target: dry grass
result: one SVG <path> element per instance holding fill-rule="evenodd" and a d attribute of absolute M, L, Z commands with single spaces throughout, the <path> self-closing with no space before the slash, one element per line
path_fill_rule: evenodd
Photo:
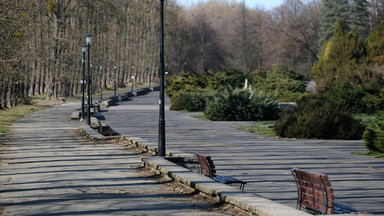
<path fill-rule="evenodd" d="M 15 121 L 21 118 L 30 113 L 46 108 L 46 106 L 45 106 L 24 105 L 18 106 L 13 108 L 4 110 L 0 110 L 0 136 L 9 132 L 9 128 L 12 124 Z"/>

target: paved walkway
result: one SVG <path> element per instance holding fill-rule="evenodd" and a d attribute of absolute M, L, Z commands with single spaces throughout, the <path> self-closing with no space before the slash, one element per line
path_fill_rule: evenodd
<path fill-rule="evenodd" d="M 384 160 L 351 154 L 351 152 L 365 152 L 362 141 L 273 139 L 234 129 L 233 127 L 241 125 L 251 125 L 251 122 L 212 122 L 200 121 L 190 116 L 195 114 L 166 111 L 166 127 L 167 151 L 180 154 L 199 152 L 212 155 L 220 175 L 234 175 L 238 178 L 248 181 L 245 191 L 251 192 L 290 206 L 295 207 L 296 187 L 290 172 L 290 168 L 297 167 L 327 173 L 332 181 L 335 190 L 336 200 L 354 208 L 378 214 L 384 214 Z M 147 95 L 138 97 L 130 101 L 120 103 L 109 108 L 107 112 L 100 113 L 112 128 L 123 135 L 128 137 L 139 137 L 147 141 L 143 143 L 157 148 L 158 132 L 158 92 L 153 92 Z"/>
<path fill-rule="evenodd" d="M 80 103 L 70 103 L 65 105 L 37 112 L 30 115 L 14 123 L 10 134 L 7 140 L 1 140 L 0 151 L 2 160 L 0 169 L 0 208 L 4 207 L 3 216 L 27 216 L 98 215 L 227 215 L 223 214 L 204 212 L 205 210 L 216 206 L 208 204 L 192 202 L 189 198 L 191 194 L 181 195 L 167 192 L 167 187 L 148 178 L 141 177 L 136 168 L 142 163 L 137 155 L 126 150 L 122 146 L 108 142 L 91 142 L 80 137 L 76 132 L 79 123 L 67 120 L 73 110 Z"/>

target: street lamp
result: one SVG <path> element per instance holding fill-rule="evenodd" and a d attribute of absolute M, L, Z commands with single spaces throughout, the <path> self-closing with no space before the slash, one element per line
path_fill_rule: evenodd
<path fill-rule="evenodd" d="M 186 61 L 183 65 L 182 73 L 184 73 L 185 68 L 187 64 Z"/>
<path fill-rule="evenodd" d="M 132 84 L 131 92 L 133 93 L 134 82 L 135 76 L 131 76 L 131 80 Z"/>
<path fill-rule="evenodd" d="M 91 104 L 90 87 L 90 78 L 91 80 L 90 73 L 90 53 L 91 39 L 93 35 L 88 33 L 88 34 L 85 35 L 86 39 L 86 43 L 88 50 L 88 69 L 87 86 L 88 84 L 87 94 L 88 98 L 87 99 L 87 125 L 90 125 L 90 110 Z"/>
<path fill-rule="evenodd" d="M 102 95 L 103 83 L 103 79 L 102 68 L 103 68 L 101 63 L 100 68 L 100 101 L 102 101 Z"/>
<path fill-rule="evenodd" d="M 149 79 L 149 89 L 151 86 L 151 64 L 148 65 L 148 69 L 149 77 L 148 76 Z"/>
<path fill-rule="evenodd" d="M 133 84 L 134 74 L 133 76 L 134 72 L 134 67 L 135 69 L 134 65 L 130 68 L 132 68 L 132 77 L 131 75 L 132 87 L 131 91 L 133 94 Z"/>
<path fill-rule="evenodd" d="M 94 64 L 90 63 L 90 75 L 91 73 L 90 78 L 90 87 L 91 85 L 90 92 L 90 96 L 91 106 L 93 102 L 94 87 L 93 84 L 93 78 L 94 80 L 93 73 L 93 69 L 92 71 L 93 67 L 93 65 Z"/>
<path fill-rule="evenodd" d="M 83 53 L 82 62 L 83 69 L 82 71 L 81 88 L 82 93 L 81 108 L 81 117 L 80 121 L 84 121 L 84 113 L 85 115 L 84 106 L 84 102 L 85 104 L 84 97 L 84 93 L 86 81 L 85 80 L 85 63 L 86 59 L 85 57 L 86 53 L 87 45 L 82 45 L 82 55 Z"/>
<path fill-rule="evenodd" d="M 114 74 L 115 79 L 114 77 L 114 85 L 115 83 L 114 87 L 115 85 L 114 92 L 114 96 L 116 97 L 117 82 L 117 67 L 115 64 L 114 68 L 115 76 Z"/>
<path fill-rule="evenodd" d="M 164 0 L 160 0 L 160 75 L 160 85 L 159 106 L 159 131 L 158 144 L 158 148 L 159 156 L 165 157 L 164 156 L 166 155 L 165 136 L 165 114 L 164 107 L 165 109 L 164 98 L 164 46 Z"/>

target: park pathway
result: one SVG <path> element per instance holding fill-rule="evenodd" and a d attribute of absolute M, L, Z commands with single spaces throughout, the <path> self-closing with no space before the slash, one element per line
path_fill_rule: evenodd
<path fill-rule="evenodd" d="M 0 151 L 1 164 L 0 169 L 0 211 L 5 216 L 40 216 L 87 215 L 196 215 L 228 215 L 224 214 L 204 211 L 216 206 L 203 203 L 197 203 L 187 198 L 192 194 L 187 195 L 172 193 L 167 193 L 167 187 L 149 178 L 142 177 L 136 168 L 142 164 L 137 154 L 128 151 L 121 145 L 110 142 L 91 142 L 82 138 L 76 133 L 79 123 L 67 119 L 78 103 L 70 103 L 64 105 L 36 112 L 29 115 L 13 124 L 11 132 L 6 140 L 1 140 Z"/>
<path fill-rule="evenodd" d="M 234 129 L 233 127 L 243 125 L 251 125 L 251 122 L 217 122 L 201 121 L 191 116 L 197 113 L 187 113 L 175 112 L 167 110 L 166 115 L 166 135 L 167 151 L 178 154 L 198 152 L 208 154 L 212 156 L 220 175 L 234 175 L 238 178 L 248 181 L 245 191 L 257 194 L 272 200 L 294 207 L 296 203 L 296 186 L 290 171 L 294 167 L 303 168 L 328 174 L 335 190 L 336 200 L 354 208 L 378 214 L 384 214 L 384 160 L 353 154 L 351 152 L 366 152 L 362 141 L 274 139 Z M 158 135 L 158 92 L 152 92 L 148 95 L 137 97 L 132 100 L 119 103 L 111 107 L 105 112 L 99 113 L 114 130 L 129 138 L 138 137 L 142 139 L 142 143 L 150 146 L 157 147 Z"/>

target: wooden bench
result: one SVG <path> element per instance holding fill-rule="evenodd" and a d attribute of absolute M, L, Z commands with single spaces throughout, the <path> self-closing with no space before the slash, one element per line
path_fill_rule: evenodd
<path fill-rule="evenodd" d="M 317 214 L 347 214 L 351 213 L 356 214 L 366 214 L 368 213 L 358 211 L 352 208 L 346 206 L 340 203 L 336 203 L 333 189 L 330 181 L 327 175 L 321 173 L 295 168 L 291 170 L 297 185 L 297 191 L 298 195 L 297 202 L 297 209 L 303 208 L 312 213 Z"/>
<path fill-rule="evenodd" d="M 98 121 L 99 127 L 99 133 L 105 136 L 111 136 L 113 135 L 113 131 L 110 126 L 105 124 L 106 123 L 102 123 L 99 119 Z"/>
<path fill-rule="evenodd" d="M 199 162 L 200 170 L 200 174 L 204 175 L 218 182 L 220 182 L 228 185 L 237 184 L 235 183 L 240 184 L 240 189 L 244 191 L 245 184 L 247 184 L 247 182 L 228 176 L 224 176 L 216 175 L 216 171 L 215 166 L 210 156 L 202 155 L 204 154 L 195 153 L 196 156 Z"/>

